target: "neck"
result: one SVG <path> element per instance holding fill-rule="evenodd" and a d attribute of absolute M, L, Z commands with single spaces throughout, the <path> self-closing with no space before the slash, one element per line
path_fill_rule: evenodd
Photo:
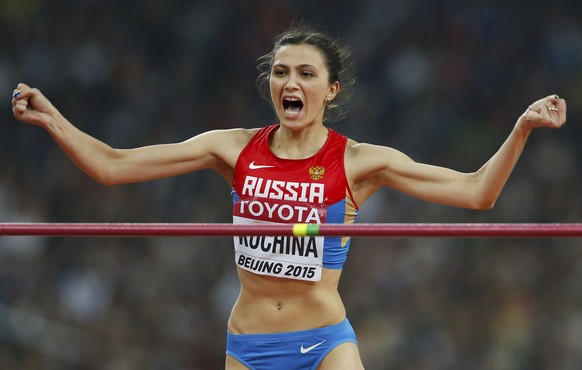
<path fill-rule="evenodd" d="M 327 127 L 320 125 L 307 127 L 301 130 L 292 130 L 286 126 L 280 125 L 278 129 L 273 135 L 270 142 L 271 151 L 280 158 L 291 159 L 298 159 L 307 158 L 317 153 L 323 146 L 327 139 L 329 131 Z"/>

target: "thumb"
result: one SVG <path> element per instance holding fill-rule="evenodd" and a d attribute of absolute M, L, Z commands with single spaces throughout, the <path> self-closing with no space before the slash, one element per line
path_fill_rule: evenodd
<path fill-rule="evenodd" d="M 28 112 L 30 103 L 29 101 L 32 92 L 30 87 L 23 83 L 19 83 L 16 88 L 13 92 L 12 107 L 13 113 L 15 117 L 20 120 L 25 120 L 25 115 L 28 116 L 30 112 Z"/>
<path fill-rule="evenodd" d="M 19 83 L 15 89 L 13 91 L 13 99 L 16 99 L 22 95 L 23 91 L 28 90 L 31 88 L 27 85 L 23 83 Z"/>

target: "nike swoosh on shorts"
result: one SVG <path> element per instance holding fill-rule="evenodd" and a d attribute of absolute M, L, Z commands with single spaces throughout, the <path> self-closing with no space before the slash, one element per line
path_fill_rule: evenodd
<path fill-rule="evenodd" d="M 305 354 L 309 352 L 319 346 L 326 342 L 326 340 L 323 340 L 323 341 L 309 347 L 305 348 L 303 347 L 305 346 L 301 345 L 300 352 L 303 354 Z"/>

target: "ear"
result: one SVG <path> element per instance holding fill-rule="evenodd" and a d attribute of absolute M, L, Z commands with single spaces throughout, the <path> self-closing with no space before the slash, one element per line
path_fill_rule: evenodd
<path fill-rule="evenodd" d="M 339 92 L 340 86 L 339 82 L 337 81 L 336 81 L 330 85 L 328 93 L 326 95 L 326 101 L 329 102 L 334 99 L 338 92 Z"/>

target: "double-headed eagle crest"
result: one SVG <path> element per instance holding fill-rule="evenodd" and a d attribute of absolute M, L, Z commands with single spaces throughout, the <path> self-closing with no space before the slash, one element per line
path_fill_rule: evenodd
<path fill-rule="evenodd" d="M 314 180 L 318 180 L 322 178 L 325 172 L 325 170 L 323 167 L 319 166 L 313 166 L 315 167 L 311 167 L 309 170 L 310 177 Z"/>

